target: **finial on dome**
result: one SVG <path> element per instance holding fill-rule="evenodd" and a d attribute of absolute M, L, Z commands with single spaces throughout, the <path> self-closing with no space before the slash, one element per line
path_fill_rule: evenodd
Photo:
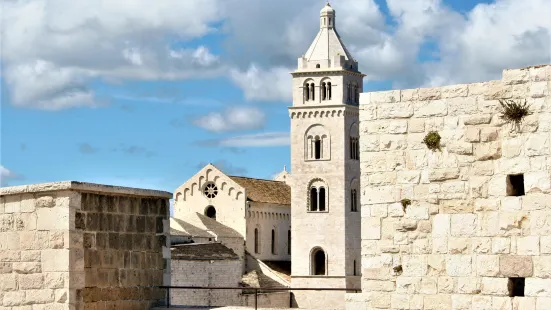
<path fill-rule="evenodd" d="M 286 169 L 286 165 L 284 165 L 284 171 L 288 171 Z"/>

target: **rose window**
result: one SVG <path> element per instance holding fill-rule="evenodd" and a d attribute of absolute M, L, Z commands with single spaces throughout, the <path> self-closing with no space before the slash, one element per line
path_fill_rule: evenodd
<path fill-rule="evenodd" d="M 211 184 L 207 184 L 204 189 L 204 193 L 207 198 L 214 198 L 217 196 L 218 190 L 215 184 L 213 183 L 209 183 Z"/>

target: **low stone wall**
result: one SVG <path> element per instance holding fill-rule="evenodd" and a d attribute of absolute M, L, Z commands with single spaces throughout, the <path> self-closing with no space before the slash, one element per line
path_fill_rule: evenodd
<path fill-rule="evenodd" d="M 0 188 L 0 298 L 4 307 L 15 309 L 25 306 L 41 309 L 103 309 L 108 307 L 123 309 L 147 309 L 155 302 L 164 298 L 164 291 L 154 288 L 170 278 L 165 266 L 169 266 L 168 221 L 168 200 L 173 195 L 165 192 L 143 190 L 74 182 L 62 182 L 24 186 Z"/>
<path fill-rule="evenodd" d="M 257 307 L 276 308 L 288 308 L 290 305 L 290 292 L 271 292 L 269 293 L 259 293 L 257 297 Z M 242 306 L 247 307 L 255 307 L 255 293 L 251 294 L 246 294 L 242 295 Z"/>

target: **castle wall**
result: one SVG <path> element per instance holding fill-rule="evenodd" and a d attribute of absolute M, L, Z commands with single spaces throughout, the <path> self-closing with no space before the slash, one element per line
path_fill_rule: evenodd
<path fill-rule="evenodd" d="M 3 307 L 17 309 L 24 306 L 43 307 L 47 309 L 82 309 L 86 307 L 114 307 L 124 309 L 144 309 L 164 298 L 165 291 L 154 288 L 168 282 L 169 275 L 164 266 L 169 266 L 168 237 L 168 201 L 170 193 L 142 190 L 73 182 L 62 182 L 4 188 L 0 189 L 0 299 Z"/>
<path fill-rule="evenodd" d="M 347 309 L 523 309 L 551 310 L 551 65 L 504 71 L 502 80 L 464 85 L 367 93 L 361 95 L 360 124 L 362 203 L 362 294 L 347 294 Z M 525 118 L 519 133 L 499 118 L 499 98 L 526 99 L 534 114 Z M 508 191 L 508 175 L 523 174 L 525 195 L 512 197 Z M 510 297 L 509 278 L 525 278 L 524 297 Z M 428 150 L 423 141 L 428 132 L 435 130 L 441 137 L 441 151 Z M 410 199 L 412 203 L 403 210 L 401 199 Z"/>

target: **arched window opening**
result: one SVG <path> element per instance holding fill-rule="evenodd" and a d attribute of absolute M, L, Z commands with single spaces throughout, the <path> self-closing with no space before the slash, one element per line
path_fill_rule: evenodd
<path fill-rule="evenodd" d="M 271 252 L 272 254 L 276 254 L 275 234 L 275 230 L 273 229 L 272 228 L 271 235 Z"/>
<path fill-rule="evenodd" d="M 318 194 L 319 192 L 318 205 L 319 205 L 318 210 L 321 211 L 325 211 L 325 188 L 320 186 Z"/>
<path fill-rule="evenodd" d="M 331 100 L 332 93 L 331 86 L 331 82 L 328 82 L 327 85 L 327 96 L 326 94 L 327 100 Z"/>
<path fill-rule="evenodd" d="M 313 255 L 312 260 L 312 274 L 315 275 L 326 275 L 326 257 L 325 252 L 321 249 L 317 249 L 319 250 L 314 251 L 312 255 Z"/>
<path fill-rule="evenodd" d="M 321 159 L 322 139 L 321 141 L 320 137 L 316 136 L 314 143 L 314 158 L 317 159 Z"/>
<path fill-rule="evenodd" d="M 288 251 L 288 255 L 291 255 L 291 232 L 292 231 L 288 230 L 287 238 L 288 244 L 286 245 L 288 245 L 287 249 Z"/>
<path fill-rule="evenodd" d="M 258 228 L 255 228 L 254 233 L 254 252 L 258 254 L 259 252 L 259 233 Z"/>
<path fill-rule="evenodd" d="M 315 100 L 315 87 L 314 83 L 311 83 L 310 86 L 310 96 L 311 100 Z"/>
<path fill-rule="evenodd" d="M 305 101 L 306 101 L 310 100 L 310 96 L 309 85 L 307 82 L 304 87 L 304 93 Z"/>
<path fill-rule="evenodd" d="M 322 100 L 326 100 L 326 83 L 324 82 L 322 82 L 320 91 L 321 93 L 321 98 Z"/>
<path fill-rule="evenodd" d="M 329 26 L 331 26 L 332 19 L 333 18 L 329 17 Z"/>
<path fill-rule="evenodd" d="M 204 214 L 208 217 L 214 219 L 216 219 L 216 210 L 214 206 L 208 206 L 205 210 Z"/>
<path fill-rule="evenodd" d="M 310 211 L 317 211 L 318 209 L 318 196 L 317 189 L 313 187 L 313 188 L 310 189 Z"/>
<path fill-rule="evenodd" d="M 316 68 L 320 68 L 320 64 L 316 64 Z"/>

